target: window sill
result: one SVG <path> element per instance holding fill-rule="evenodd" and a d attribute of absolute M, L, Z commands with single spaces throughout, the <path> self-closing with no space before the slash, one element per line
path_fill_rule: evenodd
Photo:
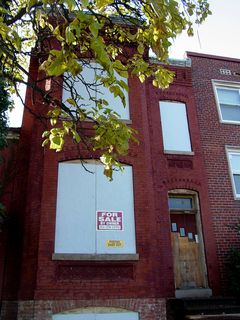
<path fill-rule="evenodd" d="M 192 151 L 176 151 L 164 150 L 164 154 L 180 155 L 190 155 L 192 156 L 196 154 Z"/>
<path fill-rule="evenodd" d="M 138 261 L 139 259 L 139 254 L 81 254 L 63 253 L 56 253 L 52 254 L 52 260 L 58 260 L 85 261 Z"/>
<path fill-rule="evenodd" d="M 234 194 L 234 200 L 239 201 L 240 199 L 240 195 L 238 195 Z"/>
<path fill-rule="evenodd" d="M 226 120 L 220 120 L 221 125 L 222 124 L 225 124 L 228 125 L 226 124 L 231 125 L 240 125 L 240 121 L 236 121 Z"/>

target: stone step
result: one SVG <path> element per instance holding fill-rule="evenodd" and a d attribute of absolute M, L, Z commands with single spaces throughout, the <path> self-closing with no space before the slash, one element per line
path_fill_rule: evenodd
<path fill-rule="evenodd" d="M 202 306 L 197 305 L 193 305 L 190 307 L 184 308 L 186 314 L 229 314 L 240 314 L 240 306 L 232 305 L 223 305 L 225 304 L 217 305 L 211 305 L 207 304 L 209 305 L 200 305 Z"/>
<path fill-rule="evenodd" d="M 215 320 L 219 319 L 224 320 L 240 319 L 240 298 L 229 298 L 215 297 L 213 298 L 201 298 L 169 299 L 168 304 L 168 320 L 180 320 L 191 319 L 195 320 L 199 319 L 210 320 Z"/>
<path fill-rule="evenodd" d="M 238 314 L 217 314 L 211 315 L 213 314 L 197 315 L 186 315 L 185 318 L 187 320 L 239 320 L 240 318 L 240 313 L 236 313 Z"/>

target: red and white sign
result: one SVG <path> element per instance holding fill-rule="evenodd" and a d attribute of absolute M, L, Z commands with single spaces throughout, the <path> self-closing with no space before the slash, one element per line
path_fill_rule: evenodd
<path fill-rule="evenodd" d="M 121 211 L 97 211 L 96 214 L 96 226 L 97 230 L 103 231 L 108 230 L 123 230 L 123 212 Z"/>

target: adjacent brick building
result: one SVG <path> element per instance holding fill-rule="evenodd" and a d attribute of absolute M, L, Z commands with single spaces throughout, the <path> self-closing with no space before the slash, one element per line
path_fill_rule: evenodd
<path fill-rule="evenodd" d="M 192 63 L 193 88 L 196 104 L 202 149 L 204 161 L 204 166 L 207 177 L 207 187 L 210 204 L 210 210 L 214 227 L 214 232 L 216 240 L 218 261 L 219 268 L 221 275 L 221 283 L 227 285 L 226 264 L 226 256 L 231 248 L 239 245 L 240 238 L 232 226 L 239 224 L 240 203 L 239 200 L 239 184 L 240 156 L 239 152 L 240 140 L 240 106 L 239 90 L 240 78 L 240 60 L 236 59 L 193 53 L 189 52 L 188 55 L 191 59 Z"/>
<path fill-rule="evenodd" d="M 24 113 L 17 152 L 17 171 L 12 186 L 10 204 L 14 213 L 12 219 L 15 223 L 16 241 L 2 241 L 0 261 L 5 261 L 0 270 L 1 313 L 2 319 L 64 320 L 69 319 L 138 319 L 145 320 L 166 319 L 166 299 L 173 297 L 221 295 L 226 285 L 224 278 L 226 254 L 233 245 L 238 245 L 237 233 L 226 225 L 237 222 L 239 209 L 238 198 L 239 186 L 237 169 L 227 154 L 238 157 L 238 120 L 233 124 L 222 123 L 219 118 L 218 104 L 212 83 L 213 78 L 220 89 L 233 89 L 234 95 L 237 91 L 239 60 L 189 53 L 190 60 L 171 62 L 169 68 L 176 73 L 175 80 L 169 89 L 163 91 L 153 87 L 150 80 L 141 85 L 137 78 L 129 77 L 129 108 L 121 117 L 138 131 L 139 145 L 132 144 L 128 156 L 121 159 L 125 166 L 124 174 L 116 173 L 113 182 L 108 182 L 102 173 L 102 167 L 98 160 L 98 154 L 90 154 L 86 148 L 77 145 L 69 139 L 60 154 L 41 147 L 41 135 L 47 124 L 35 117 L 45 111 L 45 107 L 37 96 L 33 103 L 30 89 L 26 95 L 27 108 Z M 32 60 L 30 67 L 31 74 L 38 78 L 36 61 Z M 10 238 L 12 227 L 10 222 L 1 235 Z M 86 172 L 79 159 L 84 159 L 84 166 L 93 173 Z M 91 123 L 85 123 L 85 130 L 91 130 Z M 59 97 L 65 94 L 53 87 Z"/>

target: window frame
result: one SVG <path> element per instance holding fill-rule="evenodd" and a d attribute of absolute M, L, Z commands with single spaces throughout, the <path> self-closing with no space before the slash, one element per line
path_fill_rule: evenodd
<path fill-rule="evenodd" d="M 180 193 L 178 194 L 174 194 L 169 192 L 168 197 L 168 203 L 169 211 L 172 212 L 177 212 L 181 211 L 188 212 L 195 212 L 196 210 L 195 198 L 193 194 L 184 194 Z M 191 208 L 175 208 L 171 208 L 169 204 L 169 199 L 172 199 L 170 198 L 181 199 L 191 199 L 191 204 L 192 204 Z"/>
<path fill-rule="evenodd" d="M 218 88 L 222 88 L 232 90 L 237 89 L 239 92 L 239 97 L 240 95 L 240 82 L 225 81 L 217 80 L 212 80 L 213 89 L 215 98 L 216 106 L 217 104 L 217 109 L 219 117 L 220 123 L 227 124 L 231 124 L 240 125 L 240 120 L 224 120 L 222 114 L 222 112 L 219 99 L 218 96 L 217 90 Z M 240 105 L 239 103 L 239 107 L 240 109 Z"/>
<path fill-rule="evenodd" d="M 231 165 L 230 155 L 235 154 L 235 155 L 238 154 L 240 158 L 240 147 L 226 146 L 226 153 L 228 165 L 228 169 L 230 177 L 233 193 L 234 199 L 236 200 L 240 200 L 240 193 L 237 193 L 235 184 L 234 179 L 234 174 L 240 175 L 240 169 L 238 170 L 233 170 L 232 166 Z"/>

